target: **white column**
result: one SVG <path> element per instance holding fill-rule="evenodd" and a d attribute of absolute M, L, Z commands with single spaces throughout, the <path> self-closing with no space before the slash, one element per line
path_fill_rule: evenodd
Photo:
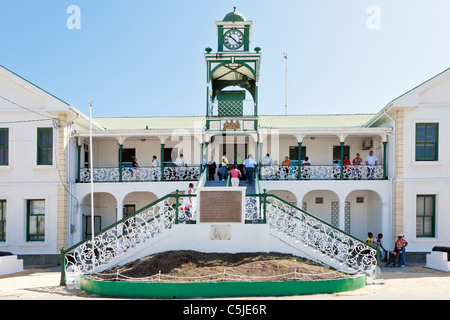
<path fill-rule="evenodd" d="M 117 209 L 116 214 L 116 221 L 119 221 L 123 219 L 123 204 L 121 203 L 117 203 L 116 206 Z"/>
<path fill-rule="evenodd" d="M 339 222 L 338 227 L 339 229 L 344 231 L 345 229 L 345 198 L 344 200 L 340 200 L 339 205 Z"/>

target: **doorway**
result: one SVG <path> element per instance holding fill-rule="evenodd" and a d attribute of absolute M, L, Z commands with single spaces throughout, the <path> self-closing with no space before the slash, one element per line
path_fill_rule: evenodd
<path fill-rule="evenodd" d="M 245 159 L 248 154 L 248 136 L 223 136 L 222 142 L 219 146 L 220 160 L 222 156 L 226 151 L 229 163 L 232 164 L 236 162 L 238 165 L 243 163 Z"/>

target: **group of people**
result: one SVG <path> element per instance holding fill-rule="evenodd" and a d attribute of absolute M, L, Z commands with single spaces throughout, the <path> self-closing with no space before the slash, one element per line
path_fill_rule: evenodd
<path fill-rule="evenodd" d="M 356 153 L 356 157 L 353 159 L 352 164 L 355 165 L 363 165 L 364 163 L 368 166 L 374 166 L 378 164 L 378 158 L 374 154 L 372 150 L 371 150 L 363 162 L 363 160 L 360 156 L 360 153 Z M 348 156 L 349 155 L 344 155 L 343 164 L 344 165 L 349 165 L 351 164 L 349 159 Z"/>
<path fill-rule="evenodd" d="M 224 181 L 228 179 L 228 175 L 231 174 L 231 182 L 232 186 L 239 186 L 239 181 L 245 177 L 250 186 L 253 180 L 254 174 L 257 167 L 257 162 L 253 158 L 251 154 L 248 155 L 244 162 L 239 156 L 231 163 L 228 158 L 226 152 L 224 152 L 219 165 L 217 175 L 219 176 L 219 180 Z M 217 165 L 214 159 L 213 155 L 210 160 L 206 164 L 208 167 L 209 174 L 208 179 L 211 180 L 215 180 L 214 177 L 216 171 Z"/>
<path fill-rule="evenodd" d="M 343 161 L 343 165 L 363 165 L 364 163 L 368 166 L 374 166 L 378 164 L 378 159 L 371 150 L 364 160 L 360 157 L 360 153 L 356 153 L 356 156 L 351 163 L 348 155 L 344 155 Z M 261 166 L 270 166 L 274 164 L 274 162 L 268 153 L 266 156 L 261 159 Z M 311 166 L 311 161 L 309 157 L 305 157 L 305 159 L 301 161 L 301 166 Z M 288 156 L 286 156 L 284 161 L 282 162 L 282 166 L 290 166 L 290 161 Z M 334 163 L 339 163 L 336 159 Z"/>
<path fill-rule="evenodd" d="M 404 234 L 398 234 L 397 239 L 394 245 L 394 253 L 399 256 L 399 264 L 401 267 L 405 267 L 405 249 L 408 243 L 404 238 Z M 381 241 L 383 234 L 379 233 L 376 239 L 373 238 L 373 233 L 368 231 L 368 236 L 365 242 L 370 245 L 380 249 L 380 253 L 381 255 L 380 260 L 384 260 L 388 261 L 389 257 L 388 255 L 388 251 L 382 246 Z"/>

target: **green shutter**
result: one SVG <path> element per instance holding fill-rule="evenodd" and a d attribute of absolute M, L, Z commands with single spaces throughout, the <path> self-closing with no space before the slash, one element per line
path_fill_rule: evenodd
<path fill-rule="evenodd" d="M 37 139 L 37 165 L 52 165 L 53 163 L 52 158 L 53 160 L 53 128 L 38 128 Z"/>

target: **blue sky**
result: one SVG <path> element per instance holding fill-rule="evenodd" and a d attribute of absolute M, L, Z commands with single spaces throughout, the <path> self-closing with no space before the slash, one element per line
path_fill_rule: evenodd
<path fill-rule="evenodd" d="M 1 35 L 0 64 L 84 112 L 89 114 L 89 101 L 93 101 L 93 116 L 148 116 L 205 115 L 205 99 L 206 65 L 203 54 L 206 47 L 217 49 L 215 22 L 220 20 L 235 7 L 249 20 L 253 21 L 253 36 L 251 48 L 262 47 L 262 60 L 259 87 L 259 114 L 283 114 L 285 99 L 285 63 L 282 52 L 288 52 L 288 114 L 375 113 L 384 107 L 388 102 L 437 74 L 450 67 L 450 44 L 448 40 L 450 0 L 292 0 L 280 1 L 258 0 L 191 0 L 187 1 L 121 0 L 114 1 L 92 0 L 15 0 L 0 0 L 0 31 Z M 81 11 L 81 30 L 70 30 L 66 24 L 69 5 L 77 5 Z M 366 12 L 371 5 L 379 9 L 379 29 L 369 29 L 366 22 L 373 16 L 373 12 Z"/>

